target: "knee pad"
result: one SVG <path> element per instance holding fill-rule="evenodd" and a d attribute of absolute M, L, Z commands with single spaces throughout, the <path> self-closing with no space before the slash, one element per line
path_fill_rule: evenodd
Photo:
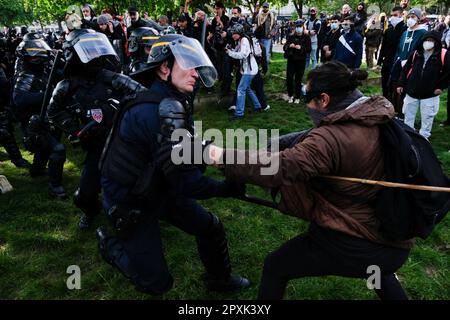
<path fill-rule="evenodd" d="M 60 143 L 53 147 L 53 148 L 51 152 L 50 159 L 50 160 L 58 162 L 65 162 L 66 158 L 66 153 L 65 146 L 62 144 Z"/>
<path fill-rule="evenodd" d="M 82 211 L 87 215 L 94 216 L 92 215 L 97 215 L 100 211 L 101 210 L 101 206 L 98 200 L 99 199 L 90 199 L 87 197 L 81 192 L 79 187 L 74 193 L 73 198 L 73 203 Z"/>

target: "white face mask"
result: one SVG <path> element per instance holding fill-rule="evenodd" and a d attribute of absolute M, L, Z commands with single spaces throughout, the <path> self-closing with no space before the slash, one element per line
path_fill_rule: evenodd
<path fill-rule="evenodd" d="M 331 23 L 330 27 L 331 27 L 332 30 L 337 30 L 339 28 L 339 24 L 337 23 Z"/>
<path fill-rule="evenodd" d="M 401 17 L 391 16 L 393 17 L 390 17 L 389 21 L 392 25 L 394 27 L 404 19 Z"/>
<path fill-rule="evenodd" d="M 427 51 L 433 49 L 435 45 L 433 41 L 424 41 L 423 44 L 424 51 L 425 50 Z"/>
<path fill-rule="evenodd" d="M 417 19 L 413 18 L 408 18 L 407 21 L 407 25 L 410 29 L 411 28 L 417 24 Z"/>
<path fill-rule="evenodd" d="M 295 30 L 296 33 L 302 33 L 303 29 L 304 28 L 298 27 L 296 27 Z"/>

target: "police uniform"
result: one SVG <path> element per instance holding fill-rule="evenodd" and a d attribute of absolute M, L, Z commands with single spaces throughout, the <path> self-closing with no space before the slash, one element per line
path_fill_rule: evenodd
<path fill-rule="evenodd" d="M 50 68 L 49 58 L 51 49 L 40 36 L 34 33 L 28 33 L 16 49 L 17 56 L 13 94 L 13 100 L 23 133 L 25 146 L 28 150 L 34 153 L 34 158 L 30 170 L 31 176 L 46 175 L 46 166 L 48 162 L 49 189 L 52 195 L 63 198 L 67 197 L 62 186 L 62 179 L 63 167 L 66 157 L 65 149 L 64 145 L 59 142 L 60 133 L 50 128 L 45 118 L 41 119 L 38 115 L 40 114 L 46 88 L 49 80 Z"/>
<path fill-rule="evenodd" d="M 195 237 L 200 258 L 206 269 L 208 287 L 212 290 L 224 290 L 241 288 L 250 285 L 248 280 L 232 273 L 224 227 L 218 217 L 206 210 L 195 200 L 231 196 L 235 190 L 231 183 L 217 181 L 204 175 L 198 166 L 193 165 L 167 166 L 174 170 L 166 170 L 167 161 L 160 161 L 160 155 L 165 145 L 169 145 L 172 132 L 177 129 L 185 129 L 192 133 L 191 109 L 188 95 L 180 94 L 169 81 L 166 82 L 156 78 L 149 90 L 136 96 L 121 112 L 116 120 L 102 159 L 102 172 L 103 204 L 110 220 L 118 232 L 118 236 L 110 236 L 104 228 L 98 228 L 97 233 L 101 254 L 106 261 L 121 271 L 135 286 L 137 290 L 152 294 L 160 294 L 169 290 L 173 283 L 163 252 L 160 231 L 159 220 L 164 220 Z M 160 38 L 153 46 L 149 59 L 157 56 L 156 67 L 173 54 L 178 63 L 179 52 L 168 44 L 185 44 L 185 52 L 204 52 L 197 40 L 178 35 L 167 35 Z M 209 70 L 211 75 L 215 70 L 205 54 L 207 60 L 196 66 Z"/>
<path fill-rule="evenodd" d="M 80 228 L 87 228 L 91 222 L 93 217 L 99 213 L 100 207 L 98 198 L 101 190 L 100 183 L 100 173 L 98 167 L 98 162 L 109 131 L 112 123 L 116 106 L 110 104 L 109 98 L 120 100 L 124 95 L 132 94 L 144 89 L 141 85 L 126 76 L 112 71 L 106 68 L 114 69 L 118 61 L 118 57 L 105 35 L 89 29 L 73 30 L 67 39 L 64 50 L 66 58 L 65 78 L 57 84 L 53 92 L 47 111 L 50 122 L 68 134 L 70 141 L 81 145 L 86 154 L 80 180 L 80 184 L 74 195 L 74 204 L 84 212 L 80 224 Z M 109 61 L 115 61 L 110 66 Z"/>

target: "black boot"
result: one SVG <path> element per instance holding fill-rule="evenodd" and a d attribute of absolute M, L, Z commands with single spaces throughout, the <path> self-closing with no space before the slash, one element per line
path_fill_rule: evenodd
<path fill-rule="evenodd" d="M 53 186 L 50 182 L 49 185 L 49 192 L 50 196 L 60 199 L 64 200 L 68 198 L 67 194 L 64 189 L 61 185 Z"/>
<path fill-rule="evenodd" d="M 12 159 L 11 162 L 18 168 L 30 168 L 31 166 L 31 165 L 27 160 L 23 158 L 18 158 L 20 159 Z"/>
<path fill-rule="evenodd" d="M 249 280 L 236 274 L 231 273 L 231 264 L 228 251 L 227 239 L 226 238 L 225 231 L 221 222 L 215 215 L 211 214 L 213 219 L 212 226 L 207 234 L 196 237 L 197 245 L 200 258 L 204 265 L 206 270 L 206 274 L 205 278 L 208 290 L 215 291 L 228 291 L 250 287 L 251 284 Z"/>
<path fill-rule="evenodd" d="M 90 199 L 84 196 L 80 191 L 80 189 L 77 189 L 74 194 L 73 201 L 76 206 L 83 212 L 83 214 L 79 222 L 79 228 L 83 230 L 88 229 L 91 225 L 95 217 L 100 213 L 101 209 L 101 205 L 99 199 Z"/>
<path fill-rule="evenodd" d="M 0 137 L 0 141 L 3 146 L 8 154 L 11 160 L 11 161 L 16 167 L 21 168 L 28 168 L 30 167 L 30 163 L 22 157 L 20 150 L 14 137 L 12 133 L 8 131 L 8 132 L 4 131 L 4 135 Z"/>

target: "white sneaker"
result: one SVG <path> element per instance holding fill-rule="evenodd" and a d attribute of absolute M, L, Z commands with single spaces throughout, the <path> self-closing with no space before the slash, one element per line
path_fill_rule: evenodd
<path fill-rule="evenodd" d="M 300 99 L 295 99 L 294 103 L 296 104 L 300 104 Z"/>
<path fill-rule="evenodd" d="M 293 103 L 294 101 L 294 97 L 289 97 L 288 103 Z"/>
<path fill-rule="evenodd" d="M 265 109 L 264 107 L 264 111 L 267 111 L 271 108 L 270 105 L 267 105 Z"/>
<path fill-rule="evenodd" d="M 230 111 L 236 110 L 236 106 L 234 105 L 232 106 L 231 106 L 227 109 Z"/>

